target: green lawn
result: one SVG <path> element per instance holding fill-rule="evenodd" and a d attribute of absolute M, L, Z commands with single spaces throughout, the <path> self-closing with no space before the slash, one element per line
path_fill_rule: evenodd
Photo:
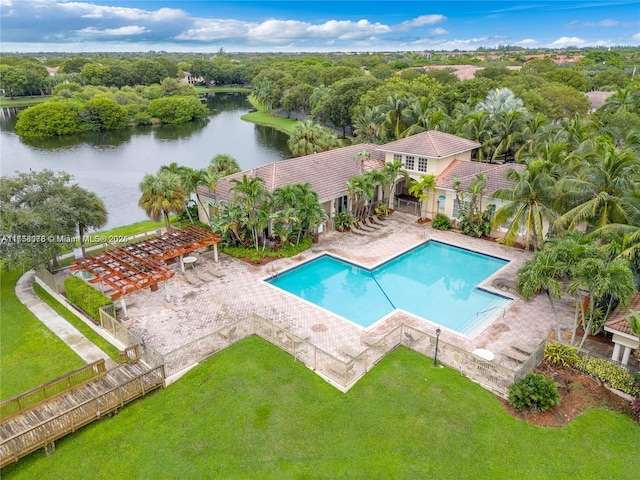
<path fill-rule="evenodd" d="M 296 119 L 274 116 L 268 113 L 260 111 L 256 111 L 241 116 L 241 119 L 250 122 L 258 124 L 270 126 L 287 134 L 290 134 L 293 127 L 297 122 Z"/>
<path fill-rule="evenodd" d="M 62 305 L 50 295 L 39 285 L 34 282 L 34 291 L 53 309 L 61 316 L 77 329 L 88 339 L 111 357 L 115 362 L 120 363 L 119 353 L 119 349 L 114 346 L 94 331 L 84 322 Z"/>
<path fill-rule="evenodd" d="M 20 271 L 6 271 L 0 266 L 0 372 L 0 399 L 4 400 L 65 374 L 84 365 L 84 361 L 35 317 L 19 300 L 15 294 L 15 283 L 21 275 Z"/>
<path fill-rule="evenodd" d="M 241 92 L 245 93 L 251 91 L 251 88 L 247 87 L 241 87 L 221 86 L 211 87 L 195 86 L 196 93 L 200 94 L 207 93 L 218 93 L 231 92 L 229 93 L 236 92 Z"/>
<path fill-rule="evenodd" d="M 13 99 L 6 97 L 0 97 L 0 108 L 17 107 L 24 107 L 38 104 L 46 102 L 50 100 L 52 96 L 36 96 L 32 97 L 16 97 Z"/>
<path fill-rule="evenodd" d="M 163 478 L 286 479 L 292 478 L 335 479 L 554 479 L 637 479 L 640 428 L 622 414 L 591 410 L 564 428 L 541 428 L 507 415 L 496 397 L 449 368 L 434 368 L 430 359 L 402 347 L 385 358 L 347 394 L 340 393 L 287 354 L 257 337 L 251 337 L 208 360 L 171 386 L 125 408 L 115 417 L 101 420 L 58 442 L 55 454 L 47 459 L 41 450 L 5 469 L 3 479 Z"/>

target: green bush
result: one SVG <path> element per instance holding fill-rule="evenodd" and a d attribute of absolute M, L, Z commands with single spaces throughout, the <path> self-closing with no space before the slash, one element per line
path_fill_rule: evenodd
<path fill-rule="evenodd" d="M 248 258 L 254 263 L 260 263 L 260 258 L 286 258 L 294 256 L 311 247 L 313 243 L 311 238 L 306 237 L 302 239 L 298 244 L 287 244 L 286 246 L 273 250 L 260 248 L 257 252 L 254 247 L 221 247 L 221 251 L 235 258 Z"/>
<path fill-rule="evenodd" d="M 548 342 L 545 348 L 544 359 L 547 362 L 568 367 L 575 367 L 579 366 L 581 359 L 576 348 L 571 346 L 555 342 Z"/>
<path fill-rule="evenodd" d="M 24 137 L 46 137 L 66 135 L 74 133 L 82 129 L 78 110 L 74 104 L 51 101 L 30 107 L 20 112 L 15 126 L 17 134 Z"/>
<path fill-rule="evenodd" d="M 508 393 L 508 398 L 510 405 L 520 411 L 535 409 L 539 411 L 546 411 L 561 403 L 561 398 L 554 381 L 539 373 L 532 372 L 521 380 L 510 387 Z"/>
<path fill-rule="evenodd" d="M 432 222 L 432 228 L 439 230 L 450 230 L 452 226 L 451 221 L 446 215 L 442 214 L 437 214 L 434 218 Z"/>
<path fill-rule="evenodd" d="M 338 213 L 335 217 L 335 228 L 338 230 L 345 230 L 349 228 L 354 225 L 356 221 L 354 217 L 349 213 L 345 211 Z"/>
<path fill-rule="evenodd" d="M 605 359 L 595 358 L 593 357 L 588 359 L 585 365 L 585 372 L 591 376 L 609 384 L 611 387 L 634 396 L 640 396 L 640 391 L 636 385 L 634 377 L 624 368 Z"/>
<path fill-rule="evenodd" d="M 386 216 L 390 214 L 390 210 L 387 204 L 385 203 L 379 203 L 375 208 L 375 214 L 379 216 Z"/>
<path fill-rule="evenodd" d="M 100 321 L 99 311 L 100 307 L 113 304 L 111 299 L 79 278 L 75 277 L 69 277 L 64 282 L 64 287 L 67 298 L 72 304 L 85 312 L 92 318 L 98 322 Z"/>

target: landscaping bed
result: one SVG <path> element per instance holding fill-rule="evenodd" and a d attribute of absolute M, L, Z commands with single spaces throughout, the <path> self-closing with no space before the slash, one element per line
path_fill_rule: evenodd
<path fill-rule="evenodd" d="M 502 402 L 506 411 L 512 415 L 533 424 L 548 427 L 559 427 L 567 424 L 588 410 L 594 408 L 623 413 L 630 416 L 630 405 L 629 401 L 617 395 L 603 386 L 601 382 L 571 368 L 550 364 L 544 361 L 536 370 L 555 381 L 562 398 L 561 404 L 547 412 L 528 411 L 520 412 L 510 406 L 506 400 Z"/>

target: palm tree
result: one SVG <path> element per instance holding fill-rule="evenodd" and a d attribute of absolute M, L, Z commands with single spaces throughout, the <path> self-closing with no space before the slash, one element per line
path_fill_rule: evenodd
<path fill-rule="evenodd" d="M 640 336 L 640 312 L 634 310 L 630 310 L 629 315 L 625 318 L 629 324 L 630 328 L 636 335 Z"/>
<path fill-rule="evenodd" d="M 609 300 L 605 319 L 610 312 L 613 301 L 618 300 L 623 307 L 628 306 L 636 290 L 632 271 L 627 260 L 618 258 L 608 262 L 602 258 L 592 257 L 580 261 L 572 271 L 572 280 L 569 286 L 569 292 L 574 293 L 583 290 L 589 298 L 587 323 L 584 327 L 584 335 L 578 347 L 582 348 L 592 329 L 595 316 L 596 306 L 600 300 L 608 296 Z M 583 320 L 587 313 L 583 312 Z"/>
<path fill-rule="evenodd" d="M 558 197 L 559 204 L 568 206 L 569 210 L 557 219 L 558 226 L 573 229 L 584 222 L 598 229 L 613 223 L 629 224 L 622 198 L 627 193 L 637 190 L 640 180 L 640 160 L 631 150 L 622 150 L 610 144 L 601 144 L 597 150 L 585 157 L 585 162 L 578 168 L 577 175 L 565 178 L 559 184 L 561 193 Z"/>
<path fill-rule="evenodd" d="M 398 178 L 400 177 L 404 178 L 408 178 L 408 174 L 406 170 L 404 170 L 404 166 L 400 160 L 394 160 L 391 162 L 386 162 L 383 168 L 382 172 L 384 176 L 383 191 L 384 198 L 388 200 L 388 208 L 393 209 L 393 204 L 392 191 Z"/>
<path fill-rule="evenodd" d="M 254 246 L 257 251 L 259 246 L 258 237 L 259 227 L 262 221 L 258 213 L 260 206 L 268 199 L 269 194 L 266 189 L 264 180 L 259 177 L 250 177 L 244 174 L 242 179 L 232 179 L 231 181 L 234 185 L 231 189 L 235 201 L 239 202 L 243 207 L 247 215 L 247 222 L 252 232 Z"/>
<path fill-rule="evenodd" d="M 181 213 L 185 207 L 185 199 L 187 195 L 179 175 L 167 170 L 161 170 L 156 175 L 150 174 L 146 174 L 138 187 L 142 193 L 138 203 L 141 208 L 145 210 L 146 214 L 154 221 L 159 222 L 161 218 L 164 218 L 166 230 L 171 230 L 169 218 L 169 213 Z"/>
<path fill-rule="evenodd" d="M 223 177 L 242 171 L 236 159 L 232 156 L 228 154 L 217 154 L 211 159 L 207 170 L 211 173 L 216 173 Z"/>
<path fill-rule="evenodd" d="M 203 169 L 199 171 L 196 185 L 206 187 L 209 193 L 216 193 L 218 183 L 223 176 L 218 173 L 213 173 L 208 170 Z M 205 213 L 208 222 L 210 220 L 210 216 L 209 209 L 200 201 L 200 197 L 196 196 L 200 205 Z"/>
<path fill-rule="evenodd" d="M 412 180 L 409 186 L 408 193 L 418 198 L 421 204 L 421 218 L 423 221 L 426 217 L 426 210 L 427 206 L 426 203 L 429 197 L 429 191 L 435 190 L 435 175 L 432 174 L 428 175 L 422 175 L 420 180 Z"/>
<path fill-rule="evenodd" d="M 524 118 L 524 114 L 518 110 L 512 110 L 504 112 L 500 112 L 494 115 L 491 124 L 491 130 L 490 137 L 486 143 L 494 150 L 489 160 L 489 163 L 496 160 L 501 156 L 506 157 L 519 149 L 522 143 L 522 126 Z"/>
<path fill-rule="evenodd" d="M 478 150 L 477 156 L 479 161 L 487 159 L 488 153 L 486 145 L 488 144 L 490 131 L 490 115 L 485 111 L 480 110 L 478 111 L 471 111 L 462 117 L 464 119 L 461 123 L 458 132 L 461 136 L 479 143 L 484 146 Z"/>
<path fill-rule="evenodd" d="M 385 126 L 385 115 L 378 109 L 374 107 L 365 107 L 364 111 L 355 118 L 354 119 L 354 132 L 356 135 L 356 143 L 373 143 L 378 144 L 383 142 L 386 138 L 387 132 Z"/>
<path fill-rule="evenodd" d="M 550 304 L 555 318 L 557 339 L 561 340 L 560 323 L 555 304 L 555 300 L 559 300 L 562 296 L 563 288 L 561 281 L 565 274 L 565 271 L 554 250 L 549 249 L 537 252 L 534 258 L 524 263 L 517 273 L 516 282 L 516 288 L 526 301 L 529 301 L 534 294 L 544 291 Z"/>
<path fill-rule="evenodd" d="M 494 227 L 508 225 L 505 235 L 505 243 L 510 246 L 514 243 L 520 231 L 525 230 L 527 245 L 531 245 L 535 251 L 539 250 L 544 234 L 545 227 L 551 226 L 556 218 L 556 213 L 550 206 L 552 199 L 552 190 L 559 176 L 559 170 L 551 163 L 539 159 L 527 161 L 525 170 L 508 169 L 506 176 L 508 180 L 515 183 L 513 188 L 500 189 L 493 193 L 493 197 L 510 202 L 497 209 L 494 215 L 493 222 Z"/>
<path fill-rule="evenodd" d="M 498 88 L 490 91 L 485 99 L 476 105 L 476 110 L 482 111 L 486 111 L 492 116 L 502 112 L 508 112 L 515 111 L 526 112 L 523 101 L 515 96 L 515 95 L 509 88 Z"/>
<path fill-rule="evenodd" d="M 386 118 L 385 122 L 389 131 L 392 131 L 394 135 L 394 139 L 399 139 L 402 137 L 402 133 L 406 128 L 406 123 L 410 118 L 409 101 L 406 95 L 395 93 L 394 95 L 387 98 L 387 103 L 381 106 L 381 111 L 385 112 Z"/>
<path fill-rule="evenodd" d="M 309 119 L 298 123 L 292 128 L 287 144 L 292 154 L 296 157 L 326 151 L 339 146 L 339 141 L 319 124 L 315 123 Z"/>

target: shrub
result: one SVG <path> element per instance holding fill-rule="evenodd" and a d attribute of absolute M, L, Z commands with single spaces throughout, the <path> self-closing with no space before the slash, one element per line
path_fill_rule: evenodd
<path fill-rule="evenodd" d="M 385 216 L 389 215 L 390 211 L 389 206 L 385 203 L 379 203 L 375 208 L 375 214 L 379 216 Z"/>
<path fill-rule="evenodd" d="M 236 258 L 248 258 L 254 263 L 260 263 L 260 258 L 286 258 L 294 256 L 311 247 L 312 245 L 312 238 L 304 238 L 297 244 L 289 244 L 276 250 L 264 249 L 264 251 L 261 247 L 257 253 L 254 247 L 224 247 L 221 249 L 224 253 Z"/>
<path fill-rule="evenodd" d="M 30 107 L 20 112 L 15 126 L 17 134 L 24 137 L 45 137 L 66 135 L 74 133 L 81 130 L 79 111 L 74 104 L 52 101 Z"/>
<path fill-rule="evenodd" d="M 620 366 L 605 359 L 593 358 L 588 359 L 585 365 L 585 372 L 591 376 L 609 384 L 611 387 L 631 395 L 640 396 L 640 391 L 635 384 L 635 379 L 627 370 Z"/>
<path fill-rule="evenodd" d="M 442 214 L 437 214 L 434 218 L 432 222 L 432 228 L 439 230 L 450 230 L 452 226 L 451 221 L 446 215 Z"/>
<path fill-rule="evenodd" d="M 75 277 L 69 277 L 64 282 L 64 286 L 67 298 L 69 302 L 81 309 L 98 322 L 100 321 L 99 311 L 100 307 L 113 304 L 111 299 L 99 291 L 89 285 L 79 278 Z"/>
<path fill-rule="evenodd" d="M 551 363 L 568 367 L 573 367 L 578 366 L 581 360 L 576 348 L 565 344 L 554 342 L 548 342 L 545 348 L 544 360 Z"/>
<path fill-rule="evenodd" d="M 508 397 L 510 405 L 520 411 L 535 409 L 539 411 L 546 411 L 553 407 L 561 404 L 561 398 L 554 381 L 539 373 L 532 372 L 509 388 Z"/>
<path fill-rule="evenodd" d="M 335 218 L 335 225 L 336 229 L 340 230 L 344 230 L 349 228 L 355 224 L 355 219 L 352 215 L 344 211 L 337 214 Z"/>

